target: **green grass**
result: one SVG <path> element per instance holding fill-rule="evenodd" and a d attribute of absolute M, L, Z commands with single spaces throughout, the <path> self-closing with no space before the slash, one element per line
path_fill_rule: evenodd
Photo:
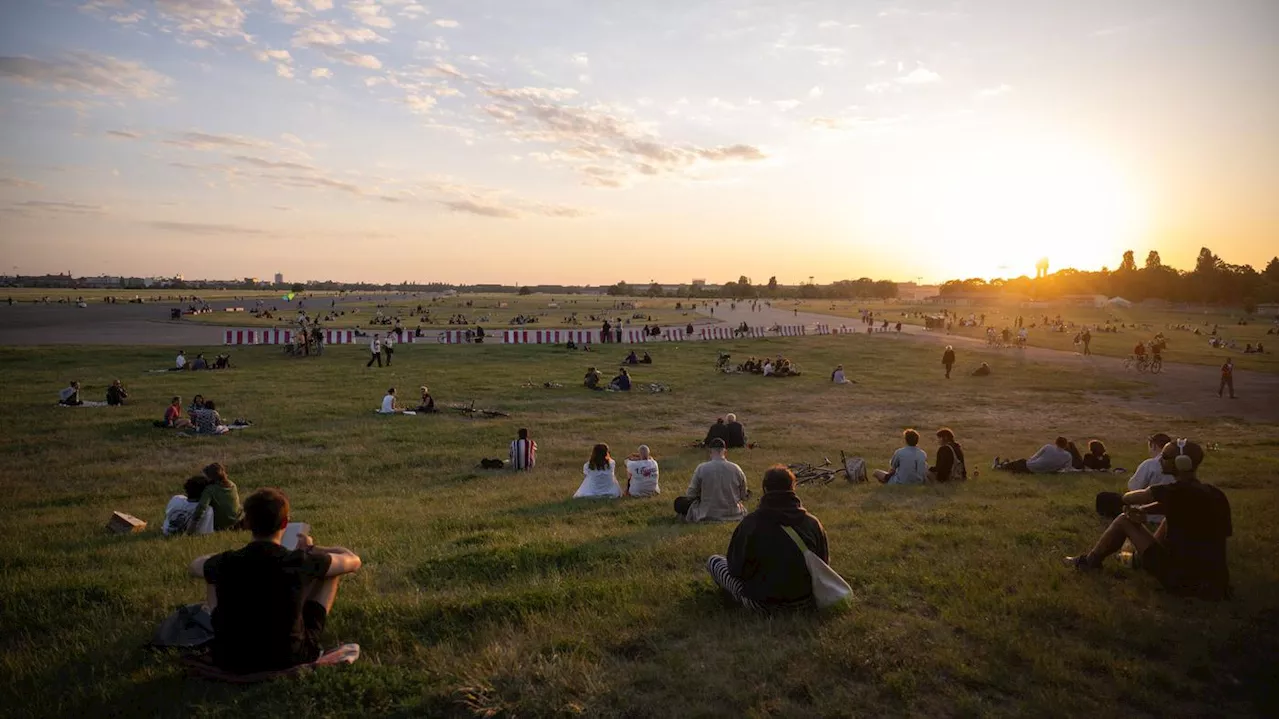
<path fill-rule="evenodd" d="M 588 363 L 607 369 L 623 352 L 574 353 L 546 346 L 404 346 L 391 369 L 365 369 L 362 347 L 330 347 L 322 358 L 290 359 L 270 348 L 236 350 L 237 369 L 223 373 L 146 374 L 171 362 L 168 352 L 148 349 L 0 349 L 3 491 L 0 566 L 0 706 L 14 716 L 664 716 L 1274 715 L 1276 702 L 1276 426 L 1150 415 L 1141 408 L 1146 385 L 992 352 L 993 377 L 943 380 L 933 347 L 912 343 L 826 337 L 701 345 L 651 345 L 656 365 L 636 369 L 637 380 L 670 383 L 672 394 L 590 393 L 575 387 Z M 119 538 L 101 530 L 112 509 L 132 512 L 158 528 L 164 504 L 186 477 L 214 459 L 226 463 L 243 496 L 261 486 L 280 486 L 321 543 L 349 546 L 365 559 L 364 569 L 343 585 L 325 640 L 359 642 L 365 654 L 356 665 L 270 685 L 235 687 L 188 679 L 169 656 L 140 648 L 174 605 L 200 600 L 201 586 L 184 575 L 191 557 L 243 544 L 245 534 L 163 540 L 156 531 Z M 909 488 L 838 484 L 799 491 L 830 533 L 833 564 L 855 588 L 856 605 L 833 615 L 761 619 L 722 609 L 701 566 L 707 554 L 724 551 L 733 527 L 678 524 L 669 507 L 703 454 L 685 446 L 726 410 L 738 413 L 761 448 L 733 453 L 757 491 L 766 466 L 854 452 L 883 467 L 905 426 L 955 428 L 980 476 L 964 485 Z M 1145 435 L 1159 429 L 1221 444 L 1202 472 L 1233 501 L 1235 531 L 1228 550 L 1237 599 L 1214 605 L 1166 596 L 1149 577 L 1117 568 L 1082 576 L 1058 566 L 1058 557 L 1087 547 L 1102 528 L 1092 509 L 1095 492 L 1123 488 L 1124 476 L 1011 477 L 986 471 L 983 457 L 1026 455 L 1055 435 L 1103 439 L 1120 465 L 1136 467 Z M 592 442 L 607 441 L 619 458 L 642 442 L 652 446 L 663 468 L 661 498 L 606 502 L 570 501 Z M 172 394 L 217 398 L 225 416 L 251 418 L 256 427 L 220 438 L 182 438 L 150 426 Z M 425 382 L 440 402 L 468 401 L 513 412 L 510 420 L 470 420 L 460 416 L 378 417 L 371 412 L 390 384 L 410 397 Z M 712 373 L 715 351 L 722 348 L 736 355 L 786 353 L 807 371 L 799 378 L 772 380 Z M 522 476 L 473 469 L 481 456 L 500 456 L 520 426 L 529 426 L 540 447 L 538 471 Z M 53 408 L 57 388 L 78 377 L 94 399 L 115 376 L 131 390 L 133 405 L 117 409 Z M 830 367 L 841 361 L 860 384 L 837 388 L 824 382 Z M 564 389 L 523 389 L 528 380 L 563 382 Z"/>
<path fill-rule="evenodd" d="M 1267 333 L 1276 327 L 1275 319 L 1229 312 L 1199 313 L 1144 308 L 1108 309 L 1069 306 L 1021 309 L 1016 306 L 992 306 L 982 307 L 946 306 L 960 317 L 985 314 L 987 325 L 1016 331 L 1015 320 L 1020 315 L 1029 329 L 1028 345 L 1071 352 L 1080 350 L 1073 343 L 1075 331 L 1055 332 L 1031 326 L 1041 324 L 1044 316 L 1061 318 L 1079 325 L 1101 325 L 1109 319 L 1121 328 L 1115 333 L 1093 332 L 1090 349 L 1094 354 L 1117 357 L 1129 356 L 1137 342 L 1150 340 L 1157 332 L 1163 332 L 1169 343 L 1162 357 L 1167 362 L 1209 365 L 1219 365 L 1231 357 L 1238 368 L 1275 373 L 1280 366 L 1280 336 Z M 800 302 L 778 300 L 774 306 L 856 319 L 860 309 L 871 309 L 892 323 L 924 325 L 919 313 L 938 314 L 944 307 L 939 305 L 878 303 L 851 301 L 812 300 Z M 1220 337 L 1236 340 L 1237 350 L 1209 347 L 1209 334 L 1217 323 Z M 966 328 L 953 325 L 952 334 L 985 340 L 985 327 Z M 1266 354 L 1243 354 L 1244 344 L 1265 344 Z M 1169 327 L 1177 325 L 1199 328 L 1203 334 Z M 1237 324 L 1243 318 L 1247 325 Z"/>

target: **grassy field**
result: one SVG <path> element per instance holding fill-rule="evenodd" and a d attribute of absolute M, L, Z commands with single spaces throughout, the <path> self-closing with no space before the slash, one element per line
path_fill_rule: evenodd
<path fill-rule="evenodd" d="M 379 313 L 387 317 L 402 317 L 404 327 L 448 328 L 451 317 L 460 315 L 473 325 L 479 323 L 490 329 L 516 327 L 513 320 L 519 316 L 538 318 L 536 323 L 521 325 L 527 329 L 577 327 L 597 329 L 606 317 L 611 323 L 619 317 L 637 328 L 652 323 L 668 326 L 706 323 L 712 321 L 688 309 L 688 300 L 595 296 L 487 294 L 470 294 L 432 299 L 422 296 L 381 296 L 353 292 L 348 298 L 331 307 L 328 298 L 306 299 L 304 307 L 312 316 L 319 313 L 325 326 L 336 328 L 368 328 Z M 297 305 L 268 301 L 266 305 L 279 307 L 274 319 L 219 313 L 191 316 L 187 320 L 212 324 L 251 327 L 283 327 L 296 313 Z M 635 308 L 620 308 L 617 303 L 631 303 Z M 676 302 L 683 302 L 685 309 L 675 310 Z M 419 306 L 425 311 L 420 317 L 416 312 Z M 577 324 L 570 320 L 576 316 Z"/>
<path fill-rule="evenodd" d="M 284 292 L 277 290 L 222 290 L 200 289 L 106 289 L 29 288 L 0 288 L 0 301 L 7 301 L 10 297 L 16 302 L 38 302 L 47 298 L 50 302 L 83 300 L 90 303 L 99 303 L 108 297 L 115 297 L 119 302 L 138 297 L 148 302 L 177 301 L 177 297 L 189 297 L 194 295 L 210 301 L 220 300 L 246 299 L 250 300 L 280 298 Z M 335 292 L 307 293 L 317 298 L 335 296 Z"/>
<path fill-rule="evenodd" d="M 1040 309 L 1023 309 L 1007 306 L 946 307 L 962 317 L 986 314 L 986 324 L 1001 329 L 1008 327 L 1016 331 L 1015 320 L 1020 314 L 1029 330 L 1028 345 L 1066 351 L 1079 351 L 1073 343 L 1075 331 L 1057 332 L 1044 330 L 1040 326 L 1045 315 L 1052 319 L 1060 315 L 1066 321 L 1082 325 L 1101 325 L 1110 319 L 1119 329 L 1114 333 L 1092 332 L 1091 351 L 1095 354 L 1121 357 L 1130 355 L 1136 342 L 1149 340 L 1158 332 L 1163 332 L 1169 343 L 1163 355 L 1166 362 L 1219 365 L 1231 357 L 1238 368 L 1274 372 L 1280 367 L 1280 336 L 1267 333 L 1276 327 L 1275 319 L 1234 313 L 1196 313 L 1155 310 L 1146 308 L 1106 309 L 1087 307 L 1067 307 Z M 944 309 L 941 305 L 873 303 L 850 301 L 810 301 L 776 301 L 774 306 L 856 319 L 860 309 L 871 309 L 892 323 L 924 325 L 919 313 L 934 314 Z M 1235 350 L 1211 347 L 1208 342 L 1215 323 L 1220 337 L 1235 340 L 1239 346 Z M 966 328 L 953 325 L 952 333 L 985 340 L 985 327 Z M 1243 349 L 1245 344 L 1264 343 L 1266 354 L 1244 354 Z M 1170 329 L 1179 325 L 1199 329 L 1203 334 L 1197 335 L 1189 329 Z M 1237 324 L 1242 318 L 1248 323 L 1242 326 Z"/>
<path fill-rule="evenodd" d="M 365 369 L 363 347 L 330 347 L 321 358 L 290 359 L 269 348 L 237 350 L 237 369 L 219 373 L 146 373 L 171 362 L 169 351 L 102 347 L 91 350 L 0 349 L 3 491 L 0 566 L 0 705 L 9 716 L 617 716 L 1274 716 L 1277 708 L 1277 425 L 1157 416 L 1144 410 L 1145 385 L 1021 361 L 1012 353 L 990 352 L 994 377 L 943 379 L 932 346 L 825 337 L 723 344 L 650 346 L 656 364 L 635 370 L 637 380 L 671 384 L 671 394 L 591 393 L 576 387 L 588 363 L 607 371 L 622 354 L 570 352 L 550 347 L 405 346 L 391 369 Z M 325 643 L 358 642 L 364 651 L 358 664 L 270 685 L 238 687 L 188 679 L 170 656 L 141 648 L 174 605 L 200 600 L 203 587 L 184 576 L 191 557 L 242 545 L 243 533 L 164 540 L 156 530 L 121 538 L 102 529 L 112 509 L 135 513 L 159 527 L 163 507 L 188 475 L 212 460 L 226 463 L 243 497 L 259 486 L 281 487 L 320 543 L 350 546 L 365 559 L 362 571 L 343 585 Z M 758 493 L 761 471 L 773 463 L 836 458 L 842 449 L 884 467 L 903 427 L 953 427 L 981 476 L 961 485 L 914 488 L 845 484 L 800 488 L 801 498 L 830 532 L 832 563 L 853 585 L 857 603 L 840 613 L 762 619 L 723 609 L 701 565 L 708 554 L 724 551 L 733 526 L 687 526 L 669 508 L 703 455 L 686 445 L 725 411 L 737 411 L 760 448 L 732 453 Z M 1119 466 L 1136 467 L 1147 435 L 1157 429 L 1220 444 L 1201 472 L 1232 500 L 1235 531 L 1228 548 L 1236 599 L 1216 605 L 1167 596 L 1148 576 L 1115 567 L 1083 576 L 1059 566 L 1060 556 L 1087 548 L 1102 528 L 1092 508 L 1096 491 L 1121 489 L 1128 475 L 1012 477 L 985 469 L 991 455 L 1025 456 L 1056 435 L 1103 439 Z M 663 468 L 660 499 L 571 501 L 592 442 L 607 441 L 619 459 L 643 441 L 652 447 Z M 172 394 L 217 398 L 224 416 L 251 418 L 255 427 L 220 438 L 184 438 L 151 427 Z M 456 415 L 382 417 L 371 412 L 389 385 L 412 398 L 419 384 L 429 384 L 438 402 L 467 401 L 512 412 L 510 420 L 472 420 Z M 742 356 L 785 353 L 806 370 L 805 377 L 773 380 L 712 372 L 717 348 Z M 481 456 L 501 456 L 520 426 L 529 427 L 540 446 L 538 470 L 522 476 L 474 469 Z M 92 400 L 117 376 L 131 389 L 131 406 L 71 410 L 52 406 L 58 388 L 77 377 Z M 859 385 L 833 387 L 824 380 L 834 364 L 843 362 Z M 523 389 L 529 380 L 563 382 L 564 389 Z"/>

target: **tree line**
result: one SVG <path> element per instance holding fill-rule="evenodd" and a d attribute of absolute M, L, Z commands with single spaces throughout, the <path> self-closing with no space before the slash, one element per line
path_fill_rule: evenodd
<path fill-rule="evenodd" d="M 943 297 L 995 291 L 1030 297 L 1035 300 L 1053 299 L 1068 295 L 1100 294 L 1135 301 L 1155 299 L 1178 303 L 1199 303 L 1235 306 L 1251 311 L 1260 303 L 1276 301 L 1278 290 L 1277 279 L 1278 261 L 1275 257 L 1259 272 L 1249 265 L 1238 265 L 1225 262 L 1208 248 L 1201 248 L 1193 270 L 1183 271 L 1164 265 L 1158 251 L 1150 250 L 1142 267 L 1138 267 L 1133 250 L 1125 251 L 1116 270 L 1087 271 L 1064 269 L 1038 279 L 1025 276 L 987 281 L 976 278 L 945 282 L 939 290 Z"/>

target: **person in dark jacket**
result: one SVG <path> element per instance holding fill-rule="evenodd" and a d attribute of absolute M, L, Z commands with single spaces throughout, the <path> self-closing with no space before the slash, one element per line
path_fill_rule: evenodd
<path fill-rule="evenodd" d="M 724 437 L 727 448 L 742 448 L 746 446 L 746 436 L 745 429 L 741 423 L 737 421 L 736 415 L 732 413 L 728 413 L 725 417 L 725 432 Z"/>
<path fill-rule="evenodd" d="M 724 418 L 718 418 L 714 424 L 709 429 L 703 443 L 703 447 L 709 447 L 713 439 L 720 439 L 725 442 L 727 448 L 726 433 L 726 426 Z"/>
<path fill-rule="evenodd" d="M 828 539 L 821 522 L 805 510 L 795 492 L 795 476 L 783 465 L 775 465 L 765 472 L 763 480 L 763 495 L 758 509 L 745 517 L 736 528 L 729 545 L 727 556 L 713 555 L 707 560 L 707 569 L 714 581 L 733 603 L 763 613 L 813 606 L 812 580 L 800 550 L 784 529 L 791 526 L 807 547 L 825 562 L 829 561 Z"/>
<path fill-rule="evenodd" d="M 943 352 L 942 363 L 945 368 L 945 378 L 950 378 L 952 368 L 956 360 L 956 356 L 952 346 L 948 345 Z"/>
<path fill-rule="evenodd" d="M 109 387 L 106 394 L 107 405 L 114 406 L 124 405 L 128 395 L 127 391 L 123 387 L 120 379 L 115 379 Z"/>
<path fill-rule="evenodd" d="M 1111 469 L 1111 460 L 1102 442 L 1096 439 L 1089 441 L 1088 446 L 1089 452 L 1082 457 L 1082 464 L 1084 469 L 1096 471 L 1102 471 Z"/>
<path fill-rule="evenodd" d="M 967 479 L 967 471 L 962 447 L 956 440 L 953 431 L 948 428 L 944 427 L 937 430 L 936 435 L 939 445 L 935 460 L 935 466 L 929 468 L 928 475 L 928 480 L 942 482 Z"/>

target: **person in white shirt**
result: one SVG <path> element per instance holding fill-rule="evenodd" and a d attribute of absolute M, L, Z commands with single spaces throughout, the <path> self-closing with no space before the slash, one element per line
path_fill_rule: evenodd
<path fill-rule="evenodd" d="M 1168 434 L 1157 433 L 1149 437 L 1147 444 L 1149 458 L 1140 463 L 1127 485 L 1129 491 L 1139 491 L 1155 486 L 1173 483 L 1177 478 L 1172 475 L 1164 474 L 1160 459 L 1164 446 L 1172 441 Z M 1101 492 L 1096 496 L 1095 506 L 1097 513 L 1111 520 L 1123 512 L 1121 494 L 1113 492 Z M 1148 514 L 1147 521 L 1157 525 L 1164 519 L 1164 515 Z"/>
<path fill-rule="evenodd" d="M 529 438 L 529 431 L 525 428 L 519 428 L 517 440 L 511 441 L 509 455 L 509 468 L 516 471 L 524 471 L 533 469 L 536 463 L 537 444 Z"/>
<path fill-rule="evenodd" d="M 762 371 L 763 376 L 770 376 L 774 374 L 774 366 L 771 360 L 766 359 L 763 366 Z"/>
<path fill-rule="evenodd" d="M 388 333 L 388 335 L 382 342 L 382 351 L 385 358 L 386 366 L 391 366 L 395 343 L 396 343 L 396 337 L 395 333 Z"/>
<path fill-rule="evenodd" d="M 184 370 L 186 367 L 187 361 L 183 350 L 179 350 L 175 362 L 175 370 Z"/>
<path fill-rule="evenodd" d="M 928 455 L 918 447 L 919 435 L 914 429 L 906 429 L 903 434 L 905 445 L 897 450 L 893 455 L 890 463 L 891 467 L 890 471 L 874 470 L 873 475 L 880 483 L 900 485 L 911 484 L 924 484 L 928 468 Z"/>
<path fill-rule="evenodd" d="M 396 391 L 394 387 L 388 389 L 387 394 L 384 396 L 379 413 L 390 414 L 397 413 L 401 411 L 397 404 Z"/>
<path fill-rule="evenodd" d="M 375 334 L 370 343 L 371 358 L 365 367 L 371 367 L 376 360 L 379 367 L 382 367 L 382 359 L 380 335 Z"/>
<path fill-rule="evenodd" d="M 602 443 L 594 446 L 589 461 L 583 466 L 584 480 L 572 498 L 617 498 L 622 496 L 622 491 L 614 475 L 616 464 L 610 455 L 608 445 Z"/>
<path fill-rule="evenodd" d="M 166 507 L 162 532 L 163 536 L 180 536 L 184 534 L 210 534 L 214 532 L 214 512 L 210 511 L 203 512 L 200 517 L 199 525 L 193 529 L 189 527 L 199 505 L 201 496 L 209 481 L 204 475 L 190 477 L 184 484 L 184 494 L 174 495 Z"/>
<path fill-rule="evenodd" d="M 657 461 L 650 456 L 650 449 L 646 444 L 638 447 L 638 453 L 627 459 L 626 466 L 628 477 L 628 486 L 623 495 L 635 497 L 646 497 L 660 494 L 659 479 L 659 467 Z"/>

